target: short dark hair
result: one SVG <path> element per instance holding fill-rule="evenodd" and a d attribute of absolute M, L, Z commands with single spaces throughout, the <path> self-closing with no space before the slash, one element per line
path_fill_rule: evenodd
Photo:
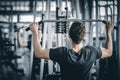
<path fill-rule="evenodd" d="M 71 40 L 77 44 L 79 44 L 83 39 L 85 35 L 85 31 L 86 31 L 84 24 L 80 22 L 73 22 L 69 31 L 70 38 L 73 39 Z"/>

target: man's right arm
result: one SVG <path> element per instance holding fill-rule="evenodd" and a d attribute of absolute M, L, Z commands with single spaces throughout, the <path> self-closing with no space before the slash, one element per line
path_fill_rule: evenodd
<path fill-rule="evenodd" d="M 102 52 L 102 54 L 101 58 L 106 58 L 112 56 L 112 34 L 111 34 L 114 27 L 113 23 L 111 22 L 107 22 L 106 27 L 106 38 L 107 36 L 106 44 L 105 48 L 101 48 Z"/>
<path fill-rule="evenodd" d="M 29 44 L 26 42 L 22 42 L 20 38 L 21 37 L 20 34 L 20 29 L 19 31 L 18 29 L 17 34 L 18 45 L 21 47 L 27 46 Z"/>

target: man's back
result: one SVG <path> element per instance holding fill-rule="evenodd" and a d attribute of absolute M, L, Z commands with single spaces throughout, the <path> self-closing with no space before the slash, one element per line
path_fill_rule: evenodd
<path fill-rule="evenodd" d="M 96 60 L 97 58 L 98 60 L 101 56 L 101 52 L 102 53 L 100 48 L 96 48 L 91 46 L 87 46 L 83 48 L 78 52 L 76 53 L 74 50 L 65 48 L 66 47 L 62 47 L 54 49 L 50 49 L 50 58 L 55 61 L 56 61 L 60 64 L 62 77 L 62 80 L 91 80 L 91 76 L 90 71 L 93 64 Z"/>
<path fill-rule="evenodd" d="M 39 34 L 38 29 L 38 23 L 33 22 L 35 23 L 30 24 L 30 28 L 33 34 L 33 44 L 35 52 L 35 56 L 39 58 L 48 59 L 50 59 L 56 61 L 60 64 L 61 68 L 61 72 L 63 77 L 63 80 L 90 80 L 89 77 L 90 76 L 89 73 L 92 65 L 95 61 L 97 59 L 102 58 L 106 58 L 112 56 L 112 38 L 111 34 L 114 27 L 113 23 L 109 21 L 106 24 L 106 35 L 107 39 L 106 42 L 106 46 L 101 48 L 96 48 L 88 46 L 84 48 L 83 47 L 83 52 L 81 48 L 82 46 L 82 40 L 84 39 L 86 30 L 84 24 L 78 21 L 79 22 L 73 22 L 70 28 L 68 34 L 69 32 L 69 37 L 71 41 L 72 46 L 71 46 L 74 51 L 78 52 L 80 49 L 81 51 L 80 55 L 79 55 L 76 59 L 74 54 L 70 53 L 69 52 L 65 54 L 64 52 L 68 52 L 64 50 L 66 49 L 67 50 L 66 48 L 47 49 L 42 49 L 42 47 L 39 43 L 40 40 L 41 42 L 42 35 L 41 31 Z M 89 50 L 86 50 L 87 49 Z"/>

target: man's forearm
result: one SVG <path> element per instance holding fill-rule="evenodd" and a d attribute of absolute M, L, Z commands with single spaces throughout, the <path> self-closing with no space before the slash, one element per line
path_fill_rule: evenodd
<path fill-rule="evenodd" d="M 106 25 L 106 38 L 107 36 L 106 44 L 105 48 L 101 48 L 102 52 L 102 54 L 101 58 L 106 58 L 112 56 L 112 34 L 111 34 L 114 27 L 113 23 L 109 21 L 108 21 Z"/>
<path fill-rule="evenodd" d="M 21 46 L 20 35 L 19 31 L 17 34 L 18 45 Z"/>
<path fill-rule="evenodd" d="M 40 42 L 37 35 L 33 35 L 33 45 L 35 53 L 36 58 L 37 57 L 41 55 L 39 54 L 41 49 L 42 49 Z"/>
<path fill-rule="evenodd" d="M 106 48 L 110 50 L 111 54 L 112 52 L 112 38 L 111 31 L 107 31 L 107 35 L 105 36 L 107 36 L 106 47 Z"/>

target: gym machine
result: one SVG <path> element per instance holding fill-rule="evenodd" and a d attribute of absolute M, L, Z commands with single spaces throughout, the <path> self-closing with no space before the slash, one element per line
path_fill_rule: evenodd
<path fill-rule="evenodd" d="M 86 22 L 102 22 L 106 24 L 106 21 L 99 19 L 89 19 L 91 20 L 87 19 L 89 20 L 85 19 L 87 20 L 75 19 L 66 19 L 64 16 L 60 17 L 62 16 L 59 17 L 57 14 L 58 19 L 57 20 L 47 19 L 49 20 L 44 20 L 42 15 L 42 20 L 38 23 L 41 25 L 42 23 L 42 25 L 46 23 L 44 22 L 56 22 L 56 25 L 59 25 L 57 27 L 60 25 L 57 23 L 63 23 L 75 21 Z M 40 77 L 40 80 L 42 80 L 42 79 L 43 75 L 42 77 L 43 73 L 41 70 Z M 41 69 L 42 71 L 43 70 L 43 66 L 42 65 Z M 64 19 L 59 20 L 59 18 L 64 18 Z M 113 27 L 116 29 L 117 31 L 117 27 Z M 61 31 L 57 33 L 63 33 Z M 57 29 L 56 31 L 56 33 L 58 29 L 56 28 Z M 55 75 L 51 75 L 54 76 L 55 78 Z M 64 28 L 65 30 L 67 29 L 65 28 Z M 44 27 L 43 25 L 42 27 Z M 65 31 L 64 33 L 66 33 Z M 43 63 L 42 61 L 41 63 Z M 58 9 L 58 8 L 57 7 L 57 9 Z M 64 24 L 64 26 L 65 26 L 65 25 Z M 29 28 L 28 27 L 28 29 L 29 29 Z M 64 30 L 63 29 L 63 31 L 64 31 Z M 44 32 L 44 31 L 43 30 L 43 32 Z M 98 62 L 99 64 L 99 61 Z M 57 76 L 58 78 L 58 75 Z M 50 77 L 50 76 L 49 75 L 49 77 Z"/>
<path fill-rule="evenodd" d="M 8 38 L 6 36 L 7 33 L 3 33 L 0 29 L 1 36 L 0 43 L 1 41 L 0 48 L 0 66 L 1 64 L 0 69 L 0 79 L 4 80 L 9 79 L 10 76 L 7 74 L 10 70 L 8 68 L 9 66 L 11 70 L 12 69 L 11 73 L 12 72 L 11 74 L 15 72 L 17 75 L 23 75 L 24 73 L 23 69 L 21 69 L 17 68 L 17 64 L 15 63 L 16 59 L 18 59 L 22 57 L 20 56 L 19 56 L 15 54 L 14 55 L 14 50 L 12 50 L 12 47 L 15 47 L 15 44 L 12 44 L 11 40 Z"/>
<path fill-rule="evenodd" d="M 59 16 L 57 15 L 58 19 L 56 18 L 56 20 L 53 20 L 53 19 L 47 19 L 45 20 L 43 19 L 43 16 L 42 16 L 42 20 L 39 22 L 40 26 L 42 24 L 42 27 L 44 27 L 43 24 L 45 24 L 47 22 L 49 23 L 49 22 L 56 22 L 56 25 L 58 25 L 57 27 L 59 26 L 59 23 L 63 23 L 64 26 L 65 26 L 64 23 L 67 23 L 67 22 L 72 22 L 72 21 L 80 21 L 80 22 L 102 22 L 106 24 L 106 21 L 102 20 L 102 19 L 84 19 L 84 20 L 81 20 L 81 19 L 68 19 L 63 16 Z M 42 66 L 40 71 L 42 72 L 40 73 L 40 80 L 42 80 L 43 79 L 43 76 L 42 76 L 43 75 L 43 72 L 41 70 L 43 70 L 44 68 L 43 68 L 44 66 Z M 114 27 L 114 29 L 118 30 L 118 28 L 117 27 Z M 61 31 L 57 33 L 63 33 Z M 56 28 L 56 33 L 58 29 Z M 96 43 L 98 43 L 96 38 Z M 98 65 L 99 65 L 99 61 L 98 61 Z M 43 64 L 44 65 L 43 62 L 41 64 Z M 42 15 L 44 15 L 43 13 Z M 66 28 L 64 28 L 66 30 Z M 64 33 L 66 33 L 65 31 Z M 95 31 L 98 32 L 98 31 Z M 57 76 L 58 77 L 58 75 Z M 59 9 L 59 8 L 58 8 Z M 96 11 L 97 11 L 97 10 Z M 98 13 L 98 12 L 97 12 Z M 60 20 L 59 19 L 60 19 Z M 68 25 L 67 25 L 68 26 Z M 45 30 L 45 29 L 44 29 Z M 44 31 L 43 31 L 44 32 Z M 43 39 L 44 40 L 44 39 Z M 45 42 L 45 41 L 44 42 Z M 98 75 L 99 75 L 99 74 Z M 50 77 L 50 76 L 49 77 Z M 55 76 L 54 77 L 55 77 Z"/>

